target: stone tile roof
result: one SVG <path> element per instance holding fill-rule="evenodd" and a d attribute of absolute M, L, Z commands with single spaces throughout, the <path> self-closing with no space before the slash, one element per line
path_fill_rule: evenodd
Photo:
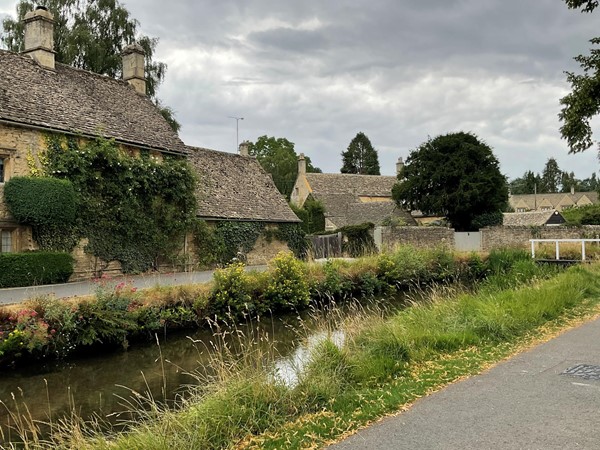
<path fill-rule="evenodd" d="M 200 148 L 188 147 L 189 153 L 189 159 L 199 176 L 196 192 L 198 204 L 198 216 L 205 219 L 276 222 L 300 222 L 276 187 L 270 175 L 263 169 L 255 158 L 242 156 L 235 154 Z"/>
<path fill-rule="evenodd" d="M 540 194 L 512 195 L 508 198 L 510 204 L 514 209 L 523 208 L 525 204 L 528 210 L 534 210 L 541 207 L 542 204 L 553 209 L 560 209 L 561 206 L 566 206 L 588 204 L 588 203 L 584 197 L 587 197 L 591 203 L 596 204 L 598 203 L 598 192 L 575 192 L 574 194 L 568 193 L 554 193 Z"/>
<path fill-rule="evenodd" d="M 318 195 L 347 193 L 357 196 L 391 197 L 391 189 L 398 179 L 394 176 L 361 175 L 351 174 L 329 174 L 307 173 L 306 177 L 313 192 Z"/>
<path fill-rule="evenodd" d="M 398 179 L 394 176 L 386 176 L 343 174 L 329 174 L 307 173 L 306 177 L 311 189 L 311 195 L 316 199 L 322 202 L 325 208 L 325 217 L 338 227 L 353 225 L 369 222 L 379 225 L 385 218 L 403 218 L 408 225 L 416 225 L 415 221 L 409 213 L 398 208 L 391 198 L 391 189 Z M 361 201 L 361 197 L 387 198 L 389 201 Z"/>
<path fill-rule="evenodd" d="M 159 111 L 149 99 L 136 93 L 134 89 L 123 81 L 81 70 L 62 64 L 56 64 L 56 71 L 45 69 L 28 57 L 11 52 L 0 50 L 0 121 L 25 126 L 33 126 L 60 132 L 113 138 L 118 142 L 138 147 L 168 152 L 184 154 L 186 149 L 183 143 L 161 115 Z"/>
<path fill-rule="evenodd" d="M 552 222 L 557 223 L 563 223 L 566 221 L 558 211 L 531 211 L 533 212 L 511 213 L 504 213 L 503 226 L 544 226 L 553 219 Z M 561 216 L 559 218 L 553 217 L 557 215 Z"/>

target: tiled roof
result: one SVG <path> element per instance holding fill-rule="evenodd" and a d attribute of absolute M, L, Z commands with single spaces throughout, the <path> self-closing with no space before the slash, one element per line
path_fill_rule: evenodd
<path fill-rule="evenodd" d="M 391 197 L 391 189 L 398 179 L 394 176 L 361 175 L 351 174 L 335 174 L 307 173 L 306 177 L 313 192 L 319 195 L 348 193 L 357 196 Z"/>
<path fill-rule="evenodd" d="M 57 63 L 55 71 L 42 68 L 29 57 L 6 51 L 0 50 L 0 121 L 25 126 L 33 126 L 66 133 L 80 134 L 84 136 L 101 136 L 114 139 L 119 142 L 134 146 L 176 153 L 186 153 L 185 146 L 149 99 L 136 93 L 133 87 L 122 81 Z"/>
<path fill-rule="evenodd" d="M 306 177 L 311 189 L 311 195 L 316 199 L 322 202 L 325 208 L 325 217 L 338 227 L 369 222 L 379 225 L 385 218 L 403 218 L 410 225 L 417 224 L 409 213 L 399 209 L 391 199 L 392 188 L 398 179 L 394 176 L 358 175 L 354 174 L 329 174 L 307 173 Z M 382 198 L 388 198 L 390 201 L 361 201 L 361 197 Z"/>
<path fill-rule="evenodd" d="M 510 205 L 515 209 L 524 207 L 523 204 L 525 204 L 529 210 L 534 210 L 543 204 L 554 209 L 563 205 L 570 205 L 569 201 L 576 205 L 579 204 L 588 204 L 584 197 L 587 197 L 592 203 L 597 204 L 598 202 L 598 192 L 575 192 L 574 194 L 568 193 L 527 194 L 525 195 L 511 195 L 509 198 Z"/>
<path fill-rule="evenodd" d="M 543 226 L 547 224 L 553 216 L 561 214 L 556 211 L 531 211 L 533 212 L 511 213 L 504 213 L 503 226 Z M 565 222 L 564 218 L 561 217 L 557 222 Z"/>
<path fill-rule="evenodd" d="M 189 159 L 199 176 L 196 192 L 198 204 L 198 216 L 205 219 L 277 222 L 300 222 L 276 187 L 270 175 L 263 169 L 255 158 L 242 156 L 235 154 L 201 148 L 187 147 L 190 152 Z"/>

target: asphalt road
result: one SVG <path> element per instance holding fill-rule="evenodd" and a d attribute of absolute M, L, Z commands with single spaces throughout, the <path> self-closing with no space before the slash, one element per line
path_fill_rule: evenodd
<path fill-rule="evenodd" d="M 330 450 L 387 449 L 600 449 L 600 320 L 595 320 L 500 364 L 487 372 L 450 386 L 418 401 L 406 412 L 383 420 L 361 431 L 340 443 L 329 447 Z M 582 364 L 589 365 L 586 378 L 582 377 L 583 373 L 568 375 L 564 371 Z"/>
<path fill-rule="evenodd" d="M 0 289 L 0 304 L 4 304 L 19 303 L 32 297 L 49 295 L 60 298 L 79 296 L 93 295 L 98 287 L 98 282 L 88 281 L 79 282 L 51 285 Z M 190 284 L 206 282 L 212 279 L 214 271 L 203 271 L 201 272 L 195 272 L 164 274 L 150 274 L 122 277 L 112 279 L 111 282 L 118 283 L 125 280 L 132 287 L 139 289 L 150 288 L 158 285 L 165 286 Z M 266 269 L 266 266 L 249 266 L 246 270 L 256 270 L 261 271 Z"/>

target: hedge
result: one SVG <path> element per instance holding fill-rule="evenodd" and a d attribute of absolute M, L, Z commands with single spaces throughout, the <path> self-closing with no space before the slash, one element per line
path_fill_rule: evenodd
<path fill-rule="evenodd" d="M 5 184 L 4 193 L 6 203 L 10 212 L 19 223 L 37 226 L 63 226 L 72 224 L 75 220 L 76 210 L 76 200 L 75 191 L 70 181 L 47 177 L 13 177 Z"/>
<path fill-rule="evenodd" d="M 67 281 L 73 272 L 74 261 L 72 256 L 68 253 L 50 252 L 30 252 L 26 253 L 6 253 L 0 254 L 0 288 L 38 285 L 60 283 Z"/>

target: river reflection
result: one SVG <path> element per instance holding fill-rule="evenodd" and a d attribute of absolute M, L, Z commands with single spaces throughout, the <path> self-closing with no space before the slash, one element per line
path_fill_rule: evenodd
<path fill-rule="evenodd" d="M 111 417 L 114 423 L 116 413 L 125 411 L 124 401 L 132 397 L 131 391 L 143 393 L 150 392 L 155 399 L 172 401 L 185 385 L 198 384 L 198 379 L 189 373 L 208 373 L 216 353 L 226 344 L 233 354 L 246 350 L 237 344 L 243 341 L 239 336 L 252 337 L 253 345 L 277 356 L 274 366 L 274 375 L 290 386 L 297 382 L 297 369 L 306 364 L 312 346 L 329 336 L 338 345 L 342 345 L 345 336 L 339 331 L 322 332 L 324 320 L 331 325 L 335 320 L 327 317 L 325 312 L 268 319 L 235 327 L 236 332 L 223 339 L 215 339 L 215 333 L 209 330 L 202 330 L 184 333 L 172 333 L 161 340 L 160 347 L 156 344 L 136 344 L 126 352 L 92 355 L 49 367 L 32 367 L 22 370 L 6 371 L 0 375 L 0 398 L 11 410 L 15 410 L 15 397 L 22 412 L 24 403 L 34 420 L 47 421 L 50 414 L 54 420 L 69 414 L 73 410 L 85 419 L 94 414 L 101 417 Z M 377 305 L 384 305 L 388 311 L 396 310 L 404 303 L 402 299 L 378 300 Z M 355 307 L 335 308 L 335 314 L 337 318 L 357 313 Z M 0 420 L 4 431 L 11 420 L 8 413 L 3 407 L 0 411 Z"/>

